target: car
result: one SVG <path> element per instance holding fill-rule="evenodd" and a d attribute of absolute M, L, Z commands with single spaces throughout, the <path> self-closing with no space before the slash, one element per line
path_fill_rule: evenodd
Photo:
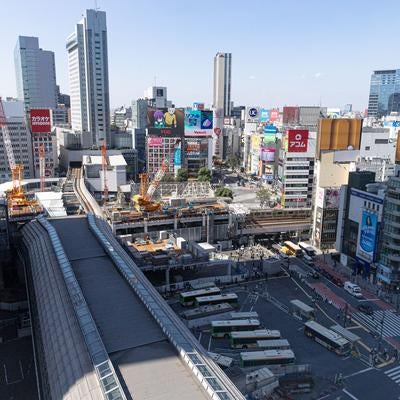
<path fill-rule="evenodd" d="M 360 303 L 359 305 L 358 303 L 357 309 L 361 312 L 368 315 L 373 315 L 373 309 L 371 305 L 369 304 L 364 303 Z"/>
<path fill-rule="evenodd" d="M 312 272 L 311 273 L 310 271 L 309 276 L 314 279 L 318 279 L 320 278 L 320 274 L 318 272 L 314 271 Z"/>

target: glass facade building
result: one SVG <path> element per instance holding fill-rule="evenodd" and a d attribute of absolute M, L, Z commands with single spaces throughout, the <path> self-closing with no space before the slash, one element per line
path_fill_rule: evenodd
<path fill-rule="evenodd" d="M 368 111 L 368 116 L 375 117 L 381 117 L 386 115 L 390 115 L 391 112 L 400 112 L 400 69 L 396 69 L 394 70 L 380 70 L 374 71 L 371 77 Z"/>

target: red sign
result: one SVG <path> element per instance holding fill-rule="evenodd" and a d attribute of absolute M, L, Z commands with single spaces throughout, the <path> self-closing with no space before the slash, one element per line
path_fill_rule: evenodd
<path fill-rule="evenodd" d="M 221 129 L 217 127 L 218 128 L 214 128 L 214 132 L 218 137 L 221 133 Z"/>
<path fill-rule="evenodd" d="M 148 140 L 148 145 L 152 147 L 157 147 L 162 146 L 163 142 L 163 138 L 161 137 L 149 137 Z"/>
<path fill-rule="evenodd" d="M 30 113 L 30 117 L 31 129 L 33 133 L 50 133 L 51 131 L 51 125 L 50 110 L 48 109 L 31 109 Z"/>
<path fill-rule="evenodd" d="M 269 118 L 270 122 L 276 122 L 279 118 L 279 109 L 271 109 L 270 112 L 270 116 Z"/>
<path fill-rule="evenodd" d="M 288 152 L 307 152 L 308 146 L 308 137 L 309 131 L 307 130 L 289 130 L 287 131 L 288 143 Z"/>

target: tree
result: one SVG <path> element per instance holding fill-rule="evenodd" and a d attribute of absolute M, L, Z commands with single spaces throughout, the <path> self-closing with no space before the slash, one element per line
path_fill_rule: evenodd
<path fill-rule="evenodd" d="M 175 179 L 173 175 L 169 174 L 165 174 L 161 180 L 162 183 L 171 183 L 175 182 Z"/>
<path fill-rule="evenodd" d="M 198 181 L 203 182 L 211 181 L 211 171 L 207 168 L 205 167 L 203 167 L 199 169 L 198 174 L 198 178 L 197 176 Z"/>
<path fill-rule="evenodd" d="M 266 188 L 262 188 L 257 191 L 256 196 L 260 203 L 260 207 L 263 208 L 267 206 L 268 205 L 271 198 L 271 194 L 269 190 Z"/>
<path fill-rule="evenodd" d="M 226 187 L 220 186 L 216 189 L 215 194 L 218 197 L 229 197 L 233 199 L 233 194 L 232 190 Z"/>
<path fill-rule="evenodd" d="M 176 180 L 178 182 L 186 182 L 188 179 L 188 173 L 187 169 L 184 169 L 182 168 L 178 170 Z"/>
<path fill-rule="evenodd" d="M 230 156 L 228 160 L 228 164 L 233 170 L 239 167 L 240 165 L 240 160 L 238 156 L 233 155 L 231 156 Z"/>

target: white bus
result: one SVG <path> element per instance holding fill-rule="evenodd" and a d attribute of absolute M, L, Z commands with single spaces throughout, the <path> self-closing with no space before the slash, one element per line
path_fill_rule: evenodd
<path fill-rule="evenodd" d="M 344 284 L 344 290 L 345 290 L 353 296 L 357 298 L 361 298 L 362 296 L 361 289 L 358 285 L 353 283 L 349 281 L 346 281 Z"/>
<path fill-rule="evenodd" d="M 351 343 L 346 339 L 342 336 L 335 332 L 321 325 L 314 321 L 307 321 L 304 326 L 304 331 L 305 335 L 314 339 L 318 343 L 332 351 L 340 355 L 348 355 L 351 350 Z"/>
<path fill-rule="evenodd" d="M 287 339 L 278 339 L 276 340 L 258 340 L 257 342 L 257 346 L 265 350 L 286 350 L 290 349 L 290 345 Z"/>
<path fill-rule="evenodd" d="M 284 244 L 284 248 L 285 246 L 288 250 L 290 255 L 295 255 L 293 256 L 299 257 L 303 255 L 301 248 L 297 245 L 290 241 L 285 241 Z"/>
<path fill-rule="evenodd" d="M 232 366 L 234 360 L 232 358 L 218 354 L 219 353 L 208 352 L 209 357 L 215 362 L 222 367 L 228 368 L 231 366 Z"/>
<path fill-rule="evenodd" d="M 230 343 L 232 348 L 242 348 L 244 349 L 253 347 L 257 347 L 257 340 L 267 340 L 280 339 L 281 335 L 279 330 L 274 330 L 260 329 L 258 330 L 249 331 L 231 332 L 230 335 Z"/>
<path fill-rule="evenodd" d="M 205 305 L 211 305 L 223 303 L 227 303 L 232 305 L 233 306 L 237 305 L 238 303 L 238 298 L 237 294 L 233 293 L 229 293 L 225 294 L 220 294 L 207 296 L 197 297 L 195 299 L 195 305 L 198 307 Z"/>
<path fill-rule="evenodd" d="M 294 364 L 296 360 L 294 354 L 292 350 L 263 350 L 265 351 L 241 352 L 240 355 L 240 366 L 243 368 L 250 367 L 254 367 L 262 365 L 281 365 Z"/>
<path fill-rule="evenodd" d="M 211 321 L 211 330 L 212 336 L 217 338 L 220 337 L 229 337 L 231 332 L 240 331 L 246 331 L 258 329 L 260 328 L 260 324 L 259 320 L 253 319 L 247 320 L 233 320 Z"/>
<path fill-rule="evenodd" d="M 230 319 L 258 319 L 259 316 L 257 312 L 253 311 L 248 311 L 250 312 L 231 312 L 230 315 Z"/>
<path fill-rule="evenodd" d="M 212 295 L 216 295 L 221 293 L 221 290 L 217 287 L 212 287 L 208 288 L 189 291 L 180 293 L 180 303 L 184 306 L 190 306 L 194 304 L 196 297 L 208 296 Z"/>
<path fill-rule="evenodd" d="M 295 299 L 290 301 L 290 309 L 291 313 L 298 316 L 303 319 L 309 320 L 311 319 L 315 319 L 315 312 L 314 308 L 297 299 Z"/>
<path fill-rule="evenodd" d="M 316 255 L 316 251 L 315 250 L 310 244 L 303 242 L 299 242 L 298 245 L 306 254 L 306 255 L 310 257 L 314 257 Z"/>

